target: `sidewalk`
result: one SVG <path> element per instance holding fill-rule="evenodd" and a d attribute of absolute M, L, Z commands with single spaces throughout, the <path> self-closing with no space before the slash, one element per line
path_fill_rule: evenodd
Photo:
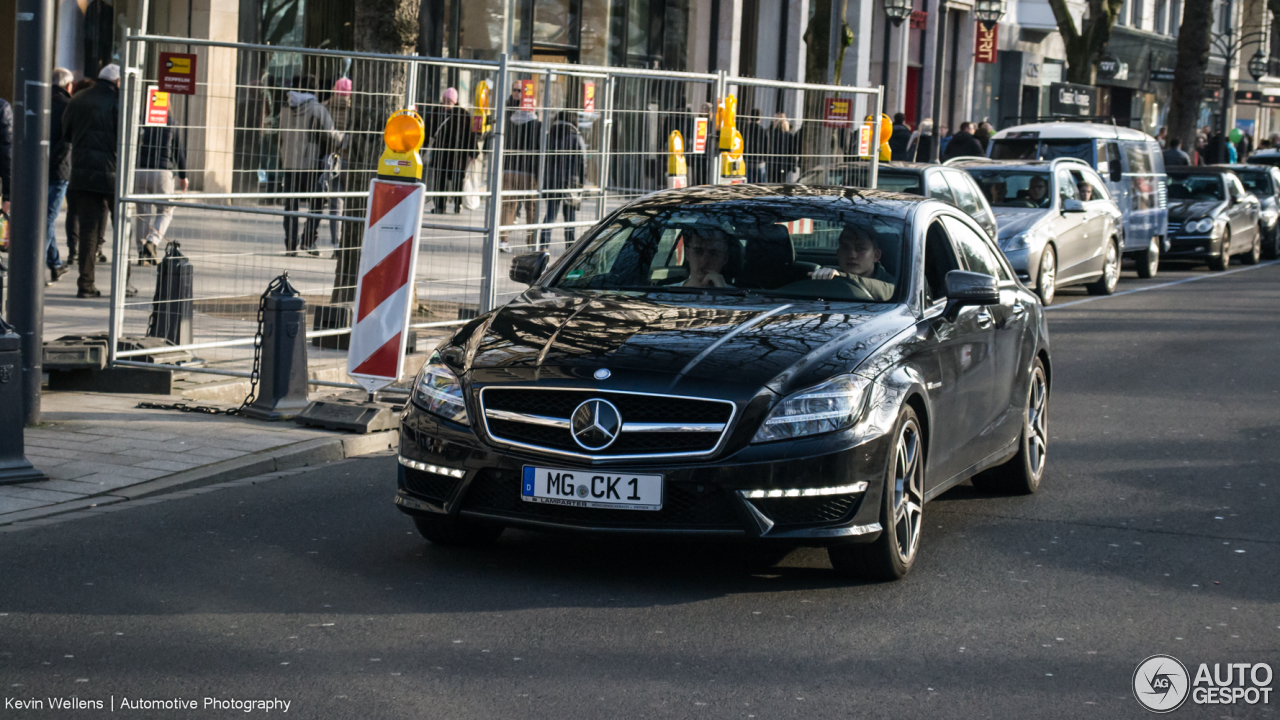
<path fill-rule="evenodd" d="M 197 487 L 387 450 L 396 446 L 396 431 L 357 435 L 300 427 L 291 422 L 261 422 L 239 417 L 136 408 L 139 402 L 173 403 L 190 400 L 177 396 L 44 392 L 41 426 L 25 429 L 26 458 L 51 480 L 15 485 L 0 485 L 0 526 L 81 509 L 143 498 L 157 493 Z"/>

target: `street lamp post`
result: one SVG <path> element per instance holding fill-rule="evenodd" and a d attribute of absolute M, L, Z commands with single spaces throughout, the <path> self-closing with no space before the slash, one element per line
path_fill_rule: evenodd
<path fill-rule="evenodd" d="M 908 17 L 912 11 L 912 0 L 884 0 L 884 8 L 886 19 L 884 37 L 884 48 L 882 68 L 882 87 L 887 89 L 889 82 L 889 62 L 891 47 L 890 22 L 894 29 L 899 28 L 904 19 Z"/>
<path fill-rule="evenodd" d="M 941 99 L 943 84 L 943 64 L 945 60 L 945 51 L 947 27 L 947 0 L 939 0 L 938 9 L 937 37 L 934 70 L 934 82 L 932 111 L 934 126 L 930 162 L 939 162 L 941 150 Z M 1006 0 L 978 0 L 975 9 L 975 16 L 988 28 L 999 22 L 1006 10 L 1007 4 Z"/>
<path fill-rule="evenodd" d="M 1267 73 L 1266 59 L 1261 49 L 1267 35 L 1266 29 L 1243 34 L 1237 40 L 1229 24 L 1223 33 L 1215 35 L 1211 38 L 1211 44 L 1225 59 L 1222 84 L 1221 113 L 1219 123 L 1219 131 L 1225 136 L 1227 132 L 1227 117 L 1230 105 L 1231 89 L 1229 82 L 1229 75 L 1237 54 L 1250 44 L 1257 44 L 1260 47 L 1248 64 L 1249 72 L 1257 81 Z"/>

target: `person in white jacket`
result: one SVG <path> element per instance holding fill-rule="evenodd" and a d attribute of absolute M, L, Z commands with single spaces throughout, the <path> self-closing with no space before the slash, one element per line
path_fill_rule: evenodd
<path fill-rule="evenodd" d="M 288 103 L 281 111 L 279 120 L 280 140 L 280 156 L 283 179 L 283 192 L 287 194 L 309 194 L 307 201 L 308 212 L 318 214 L 323 207 L 324 198 L 316 196 L 325 167 L 324 162 L 326 157 L 342 144 L 343 134 L 337 130 L 329 112 L 316 96 L 317 81 L 313 75 L 298 75 L 293 78 L 293 90 L 287 93 Z M 315 218 L 306 218 L 302 238 L 298 237 L 298 217 L 290 215 L 284 218 L 285 242 L 287 251 L 292 254 L 302 250 L 318 256 L 316 248 L 319 220 Z M 285 197 L 285 211 L 298 212 L 302 197 Z"/>

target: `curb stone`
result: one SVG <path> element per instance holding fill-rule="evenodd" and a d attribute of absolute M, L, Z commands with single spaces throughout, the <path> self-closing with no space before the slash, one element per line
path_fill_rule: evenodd
<path fill-rule="evenodd" d="M 398 438 L 398 430 L 389 430 L 367 435 L 318 438 L 219 462 L 91 496 L 31 509 L 0 515 L 0 526 L 21 522 L 29 526 L 34 521 L 66 513 L 92 509 L 123 502 L 135 505 L 157 501 L 160 496 L 262 475 L 366 455 L 395 448 Z"/>

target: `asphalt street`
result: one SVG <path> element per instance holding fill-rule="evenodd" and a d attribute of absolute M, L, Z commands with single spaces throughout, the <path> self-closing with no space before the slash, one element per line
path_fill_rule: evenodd
<path fill-rule="evenodd" d="M 1064 291 L 1049 315 L 1053 356 L 1049 464 L 1041 492 L 1031 497 L 980 496 L 966 482 L 926 507 L 922 554 L 909 578 L 892 584 L 854 584 L 833 575 L 822 550 L 777 552 L 744 545 L 678 544 L 508 532 L 493 549 L 461 550 L 430 547 L 392 506 L 395 460 L 389 456 L 349 461 L 265 482 L 134 503 L 123 509 L 0 534 L 0 677 L 6 698 L 130 700 L 279 699 L 291 701 L 288 716 L 315 718 L 985 718 L 1147 717 L 1130 690 L 1135 667 L 1148 655 L 1172 654 L 1194 673 L 1199 663 L 1266 663 L 1280 669 L 1280 475 L 1276 441 L 1280 434 L 1280 264 L 1210 276 L 1203 268 L 1168 272 L 1149 282 L 1126 272 L 1117 297 L 1092 299 L 1081 291 Z M 1268 705 L 1185 706 L 1171 717 L 1275 717 L 1279 696 Z M 154 718 L 244 716 L 243 710 L 128 711 Z M 5 710 L 3 717 L 63 717 L 68 712 Z"/>

